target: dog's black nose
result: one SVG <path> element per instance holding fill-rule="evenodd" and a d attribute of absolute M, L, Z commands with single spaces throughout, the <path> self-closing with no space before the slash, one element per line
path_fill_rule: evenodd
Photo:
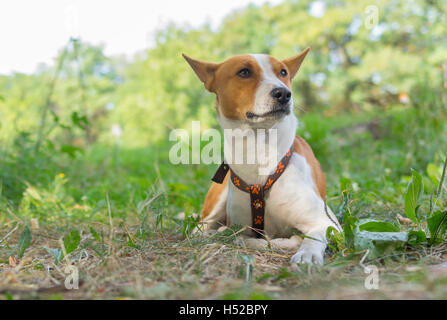
<path fill-rule="evenodd" d="M 291 92 L 287 88 L 281 87 L 277 87 L 271 91 L 271 96 L 278 102 L 283 105 L 289 102 L 291 98 Z"/>

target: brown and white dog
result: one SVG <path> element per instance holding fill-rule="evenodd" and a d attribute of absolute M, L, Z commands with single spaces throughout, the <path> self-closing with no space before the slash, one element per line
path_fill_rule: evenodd
<path fill-rule="evenodd" d="M 341 231 L 339 223 L 330 209 L 325 205 L 326 189 L 326 179 L 311 148 L 305 140 L 296 134 L 298 121 L 293 112 L 292 82 L 310 48 L 306 48 L 302 53 L 281 61 L 264 54 L 248 54 L 235 56 L 221 63 L 213 63 L 197 60 L 183 55 L 207 90 L 216 95 L 216 107 L 219 123 L 224 130 L 225 144 L 232 138 L 229 133 L 237 129 L 245 130 L 249 129 L 254 130 L 256 143 L 243 146 L 244 159 L 257 151 L 256 147 L 265 143 L 265 134 L 257 136 L 258 129 L 276 129 L 277 142 L 275 151 L 263 156 L 253 164 L 228 162 L 232 171 L 247 183 L 264 185 L 268 175 L 260 174 L 260 165 L 267 166 L 267 171 L 274 171 L 279 161 L 293 144 L 293 152 L 288 165 L 280 177 L 265 195 L 264 231 L 268 239 L 289 238 L 297 229 L 306 236 L 298 250 L 292 257 L 292 262 L 323 264 L 326 245 L 326 231 L 329 225 Z M 250 194 L 240 190 L 228 179 L 229 173 L 222 184 L 213 183 L 206 197 L 201 216 L 204 230 L 216 229 L 223 225 L 251 225 Z M 229 161 L 228 150 L 224 148 L 225 161 Z"/>

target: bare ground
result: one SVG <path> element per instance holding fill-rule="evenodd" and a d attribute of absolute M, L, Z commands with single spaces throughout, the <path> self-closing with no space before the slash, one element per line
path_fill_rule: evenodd
<path fill-rule="evenodd" d="M 247 249 L 235 245 L 231 235 L 205 239 L 200 236 L 180 241 L 175 234 L 156 232 L 142 242 L 132 236 L 138 233 L 138 226 L 126 226 L 122 221 L 118 227 L 96 224 L 103 232 L 101 241 L 95 240 L 88 231 L 88 227 L 81 228 L 81 243 L 78 249 L 66 256 L 56 265 L 54 257 L 45 248 L 61 248 L 61 243 L 58 229 L 42 228 L 33 231 L 31 245 L 20 260 L 16 255 L 9 257 L 11 250 L 19 241 L 19 233 L 12 223 L 3 225 L 0 234 L 0 299 L 443 299 L 447 298 L 447 245 L 441 245 L 434 248 L 409 249 L 383 259 L 368 261 L 363 264 L 377 266 L 379 271 L 379 289 L 365 289 L 365 281 L 369 275 L 359 263 L 365 252 L 327 254 L 325 267 L 298 267 L 289 262 L 292 252 Z M 66 268 L 70 265 L 75 266 L 79 272 L 79 289 L 66 290 L 65 281 L 71 273 Z"/>

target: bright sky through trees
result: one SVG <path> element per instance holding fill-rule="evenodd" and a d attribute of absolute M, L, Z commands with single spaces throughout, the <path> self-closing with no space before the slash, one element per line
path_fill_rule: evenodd
<path fill-rule="evenodd" d="M 104 44 L 106 55 L 132 54 L 150 47 L 153 42 L 153 34 L 170 22 L 197 27 L 205 23 L 210 23 L 213 28 L 217 27 L 224 16 L 234 10 L 245 6 L 250 3 L 261 4 L 267 0 L 231 0 L 221 1 L 199 0 L 190 1 L 176 0 L 152 1 L 128 0 L 97 0 L 93 1 L 81 0 L 43 0 L 39 1 L 25 0 L 1 1 L 0 6 L 0 74 L 8 74 L 14 71 L 28 73 L 34 72 L 39 63 L 50 64 L 59 51 L 67 42 L 70 36 L 80 36 L 82 40 L 95 44 Z M 282 1 L 276 0 L 269 0 L 273 5 Z"/>

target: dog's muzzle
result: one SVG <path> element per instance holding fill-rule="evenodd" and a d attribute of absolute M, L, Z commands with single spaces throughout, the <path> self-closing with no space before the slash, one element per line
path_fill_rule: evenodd
<path fill-rule="evenodd" d="M 271 92 L 271 95 L 275 102 L 275 104 L 282 105 L 286 105 L 290 102 L 291 98 L 292 95 L 290 90 L 288 88 L 282 87 L 276 87 L 278 88 L 274 88 Z"/>

